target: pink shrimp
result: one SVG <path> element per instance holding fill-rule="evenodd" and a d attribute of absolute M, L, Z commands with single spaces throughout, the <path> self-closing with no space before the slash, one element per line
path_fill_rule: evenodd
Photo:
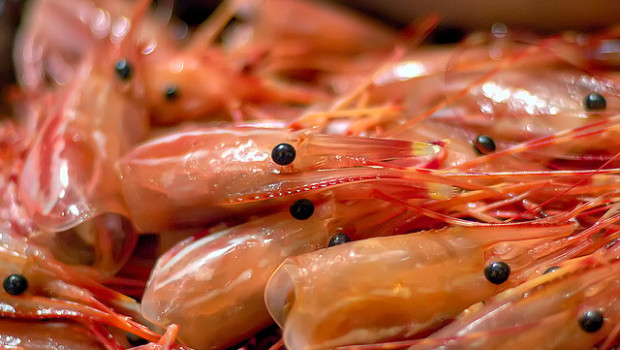
<path fill-rule="evenodd" d="M 482 134 L 490 135 L 495 140 L 520 142 L 551 135 L 564 130 L 573 129 L 597 122 L 615 114 L 620 108 L 617 87 L 618 82 L 617 77 L 604 77 L 567 63 L 570 58 L 560 57 L 549 49 L 562 40 L 550 38 L 538 42 L 515 53 L 506 53 L 500 64 L 491 70 L 448 71 L 446 85 L 444 92 L 449 97 L 439 104 L 443 108 L 431 107 L 433 114 L 429 114 L 429 118 L 445 122 L 458 122 L 468 128 L 473 137 Z M 588 145 L 589 149 L 605 149 L 604 145 L 614 141 L 612 136 Z M 509 61 L 513 66 L 506 67 Z M 597 104 L 590 100 L 596 98 Z"/>
<path fill-rule="evenodd" d="M 617 341 L 620 333 L 617 321 L 620 316 L 620 304 L 616 296 L 620 287 L 618 276 L 618 248 L 614 247 L 605 254 L 595 254 L 585 257 L 563 262 L 560 267 L 512 289 L 506 291 L 484 302 L 472 306 L 457 317 L 454 322 L 423 340 L 359 347 L 369 349 L 373 348 L 392 349 L 407 348 L 412 350 L 435 349 L 520 349 L 524 346 L 534 349 L 609 349 L 611 344 Z"/>
<path fill-rule="evenodd" d="M 2 231 L 0 235 L 2 243 L 0 250 L 0 270 L 4 283 L 5 290 L 0 293 L 0 316 L 10 319 L 25 320 L 46 320 L 73 321 L 83 324 L 92 332 L 100 333 L 97 339 L 112 339 L 101 325 L 103 324 L 136 334 L 147 339 L 158 339 L 157 334 L 119 312 L 139 317 L 138 309 L 139 305 L 134 300 L 101 285 L 90 277 L 92 273 L 80 268 L 73 268 L 56 261 L 49 251 L 36 245 L 26 238 L 18 237 L 12 232 Z"/>
<path fill-rule="evenodd" d="M 482 46 L 478 42 L 472 50 L 422 50 L 402 60 L 382 66 L 361 86 L 352 94 L 340 98 L 336 109 L 331 109 L 324 114 L 316 113 L 301 118 L 292 125 L 309 127 L 323 124 L 326 118 L 335 119 L 344 117 L 351 120 L 347 130 L 355 135 L 364 132 L 374 134 L 377 127 L 381 136 L 393 136 L 404 131 L 408 127 L 427 118 L 440 125 L 458 123 L 469 135 L 470 143 L 480 134 L 490 135 L 493 139 L 505 142 L 520 142 L 551 135 L 560 131 L 584 126 L 613 115 L 620 109 L 617 85 L 618 77 L 611 74 L 602 74 L 586 70 L 583 63 L 572 62 L 580 52 L 570 52 L 569 56 L 551 51 L 555 46 L 568 46 L 573 49 L 577 44 L 569 43 L 554 37 L 540 40 L 529 46 L 518 44 L 505 45 L 506 37 Z M 373 112 L 378 107 L 394 101 L 401 101 L 401 113 Z M 596 149 L 617 138 L 610 136 L 589 148 Z M 584 102 L 591 95 L 603 103 Z M 352 104 L 354 114 L 347 114 L 346 108 Z M 605 31 L 601 36 L 614 35 Z"/>
<path fill-rule="evenodd" d="M 158 231 L 168 228 L 214 223 L 238 214 L 238 218 L 279 208 L 292 199 L 350 184 L 372 181 L 378 183 L 400 183 L 403 188 L 419 189 L 417 196 L 424 198 L 450 196 L 452 183 L 444 184 L 441 179 L 413 169 L 416 165 L 421 167 L 441 157 L 441 146 L 433 143 L 415 143 L 400 141 L 316 134 L 309 131 L 291 132 L 284 129 L 252 128 L 221 128 L 217 129 L 200 129 L 172 134 L 146 143 L 127 154 L 119 163 L 124 192 L 132 219 L 143 231 Z M 413 167 L 407 171 L 379 168 L 384 160 L 395 160 Z M 277 156 L 280 148 L 284 149 L 286 157 Z M 282 166 L 275 161 L 291 163 Z M 442 184 L 431 184 L 437 180 Z M 272 159 L 272 153 L 279 159 Z M 356 197 L 364 197 L 360 192 Z"/>
<path fill-rule="evenodd" d="M 258 1 L 226 0 L 192 35 L 186 45 L 155 36 L 145 46 L 142 65 L 150 74 L 145 74 L 147 99 L 155 124 L 169 124 L 191 119 L 204 118 L 217 119 L 218 114 L 231 115 L 235 121 L 240 122 L 248 112 L 246 106 L 270 104 L 298 104 L 305 105 L 324 100 L 328 96 L 326 87 L 318 88 L 307 83 L 278 82 L 278 72 L 312 71 L 321 72 L 335 68 L 330 66 L 342 61 L 336 54 L 363 52 L 367 48 L 388 48 L 394 43 L 395 35 L 388 30 L 340 11 L 336 14 L 330 6 L 307 1 L 293 0 L 262 0 Z M 252 33 L 252 38 L 241 38 L 233 32 L 221 46 L 214 45 L 215 39 L 239 8 L 243 8 L 243 13 L 252 13 L 249 27 L 235 32 Z M 333 32 L 338 32 L 338 39 L 334 40 Z"/>
<path fill-rule="evenodd" d="M 28 214 L 19 197 L 18 188 L 18 179 L 23 170 L 25 156 L 27 152 L 28 141 L 26 137 L 27 132 L 20 126 L 7 120 L 0 124 L 0 160 L 2 167 L 0 174 L 0 200 L 2 204 L 0 212 L 0 227 L 22 237 L 28 237 L 34 241 L 49 248 L 57 258 L 66 263 L 90 265 L 106 272 L 113 272 L 125 262 L 128 255 L 135 243 L 136 235 L 132 226 L 122 217 L 112 214 L 103 214 L 72 230 L 55 235 L 41 232 Z M 91 240 L 100 240 L 95 243 Z"/>
<path fill-rule="evenodd" d="M 55 92 L 54 104 L 46 111 L 30 150 L 20 180 L 20 194 L 29 213 L 40 227 L 50 231 L 57 231 L 69 229 L 89 218 L 105 212 L 125 213 L 119 191 L 118 180 L 112 169 L 114 162 L 132 145 L 144 137 L 147 124 L 145 109 L 131 102 L 127 95 L 127 83 L 115 76 L 114 62 L 123 56 L 132 62 L 130 44 L 109 42 L 96 52 L 91 51 L 80 64 L 68 85 Z M 136 17 L 144 12 L 145 1 L 141 1 L 136 10 Z M 135 76 L 129 84 L 137 84 Z M 92 97 L 97 96 L 93 104 Z"/>
<path fill-rule="evenodd" d="M 105 45 L 110 36 L 120 39 L 124 35 L 123 31 L 131 24 L 126 16 L 127 12 L 131 5 L 127 1 L 117 0 L 99 0 L 95 1 L 73 0 L 69 1 L 59 0 L 37 0 L 30 1 L 23 17 L 16 41 L 14 56 L 18 80 L 23 88 L 29 91 L 41 90 L 47 84 L 46 80 L 57 86 L 69 83 L 76 72 L 75 68 L 88 54 L 96 46 Z"/>
<path fill-rule="evenodd" d="M 594 233 L 587 230 L 569 237 L 576 227 L 570 223 L 558 224 L 544 220 L 537 223 L 490 225 L 483 227 L 451 227 L 443 230 L 363 240 L 287 259 L 272 276 L 266 288 L 266 305 L 272 316 L 284 330 L 283 339 L 288 349 L 312 349 L 354 344 L 360 344 L 415 337 L 437 328 L 471 304 L 480 301 L 521 282 L 539 266 L 566 254 L 566 250 L 576 252 L 583 248 L 584 241 Z"/>
<path fill-rule="evenodd" d="M 161 257 L 154 268 L 142 300 L 142 311 L 144 316 L 159 325 L 176 324 L 180 326 L 180 336 L 187 344 L 197 348 L 226 348 L 246 338 L 273 322 L 264 304 L 263 290 L 270 275 L 286 257 L 326 247 L 331 239 L 339 232 L 346 232 L 350 240 L 391 234 L 406 223 L 411 214 L 406 208 L 375 200 L 338 202 L 318 196 L 313 214 L 306 220 L 296 220 L 289 212 L 269 215 L 219 232 L 208 232 L 182 242 Z M 212 325 L 207 329 L 203 328 L 206 323 Z"/>
<path fill-rule="evenodd" d="M 124 230 L 121 223 L 126 212 L 118 177 L 114 170 L 114 164 L 127 149 L 145 137 L 148 126 L 148 119 L 145 108 L 133 102 L 140 97 L 130 85 L 141 85 L 140 77 L 133 72 L 130 63 L 120 66 L 114 62 L 135 62 L 134 31 L 129 30 L 129 22 L 124 22 L 123 32 L 114 34 L 108 41 L 88 51 L 76 67 L 67 85 L 41 93 L 41 100 L 33 99 L 33 103 L 41 103 L 40 115 L 31 115 L 36 121 L 29 121 L 29 131 L 35 132 L 27 138 L 29 150 L 19 180 L 19 195 L 26 212 L 47 235 L 40 236 L 39 242 L 56 243 L 62 241 L 48 233 L 69 230 L 90 220 L 95 220 L 79 230 L 82 239 L 87 245 L 94 246 L 95 256 L 89 262 L 104 272 L 115 273 L 127 259 L 135 243 L 135 233 L 131 225 L 125 225 Z M 135 26 L 144 15 L 149 2 L 141 0 L 135 4 L 131 17 Z M 83 263 L 85 259 L 75 256 L 64 261 Z M 73 250 L 69 253 L 77 253 L 79 249 Z"/>

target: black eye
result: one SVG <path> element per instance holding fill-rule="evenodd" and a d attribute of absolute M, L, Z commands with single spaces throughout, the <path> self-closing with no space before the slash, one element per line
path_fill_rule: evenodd
<path fill-rule="evenodd" d="M 486 279 L 490 282 L 498 285 L 503 283 L 509 278 L 510 272 L 510 268 L 505 262 L 499 261 L 498 262 L 494 262 L 489 265 L 485 267 L 484 272 Z"/>
<path fill-rule="evenodd" d="M 148 341 L 134 334 L 127 332 L 126 335 L 127 341 L 128 341 L 130 345 L 135 347 L 148 344 Z"/>
<path fill-rule="evenodd" d="M 3 287 L 6 292 L 11 295 L 19 295 L 23 293 L 27 290 L 28 286 L 28 282 L 26 278 L 22 275 L 18 274 L 12 274 L 5 279 L 3 283 Z"/>
<path fill-rule="evenodd" d="M 290 208 L 290 212 L 293 217 L 298 220 L 305 220 L 309 218 L 313 215 L 314 211 L 314 206 L 313 202 L 307 199 L 300 199 L 293 203 Z"/>
<path fill-rule="evenodd" d="M 271 156 L 272 160 L 277 164 L 283 166 L 291 164 L 294 160 L 296 156 L 295 148 L 291 145 L 286 143 L 281 143 L 274 147 L 272 151 Z"/>
<path fill-rule="evenodd" d="M 592 93 L 587 96 L 586 97 L 584 101 L 584 105 L 587 110 L 604 110 L 606 107 L 606 102 L 605 98 L 601 95 L 597 93 Z"/>
<path fill-rule="evenodd" d="M 128 61 L 124 59 L 120 59 L 115 63 L 115 67 L 114 68 L 116 73 L 119 78 L 126 81 L 130 79 L 133 73 L 133 69 L 131 65 Z"/>
<path fill-rule="evenodd" d="M 561 267 L 557 266 L 554 266 L 550 267 L 546 270 L 545 270 L 543 274 L 547 274 L 554 271 L 558 270 Z"/>
<path fill-rule="evenodd" d="M 329 239 L 328 247 L 330 247 L 347 243 L 351 241 L 350 237 L 347 235 L 343 233 L 338 233 L 331 237 L 330 241 Z"/>
<path fill-rule="evenodd" d="M 587 332 L 590 333 L 598 331 L 602 326 L 604 321 L 602 313 L 597 310 L 589 310 L 582 315 L 579 319 L 579 324 L 582 329 Z"/>
<path fill-rule="evenodd" d="M 494 152 L 496 148 L 496 146 L 492 138 L 487 135 L 481 135 L 480 134 L 474 143 L 474 150 L 480 155 L 482 155 Z"/>
<path fill-rule="evenodd" d="M 178 89 L 176 85 L 169 85 L 164 91 L 164 96 L 167 100 L 172 101 L 177 99 L 179 95 Z"/>

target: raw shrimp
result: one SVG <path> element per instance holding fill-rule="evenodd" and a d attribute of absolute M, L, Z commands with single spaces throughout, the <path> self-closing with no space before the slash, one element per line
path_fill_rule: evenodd
<path fill-rule="evenodd" d="M 119 179 L 113 170 L 114 163 L 129 147 L 144 137 L 146 126 L 145 109 L 128 101 L 114 85 L 112 67 L 104 67 L 111 72 L 103 75 L 87 61 L 84 65 L 75 86 L 70 86 L 58 92 L 57 104 L 48 112 L 26 158 L 24 167 L 19 179 L 19 193 L 27 212 L 39 227 L 52 232 L 69 230 L 82 223 L 105 213 L 125 214 Z M 126 237 L 90 237 L 87 241 L 98 240 L 102 243 L 107 240 L 120 238 L 126 242 L 132 242 L 130 230 L 125 233 Z M 108 261 L 111 265 L 100 267 L 112 271 L 116 269 L 114 262 Z M 101 227 L 100 233 L 110 233 L 109 229 Z M 87 96 L 98 96 L 95 104 Z M 82 229 L 82 232 L 90 231 L 89 237 L 95 231 Z M 103 223 L 110 222 L 103 219 L 98 219 Z M 129 244 L 125 249 L 132 250 Z"/>
<path fill-rule="evenodd" d="M 534 45 L 518 50 L 507 50 L 501 54 L 501 61 L 490 70 L 477 68 L 462 70 L 463 65 L 458 62 L 458 54 L 448 66 L 443 88 L 436 90 L 449 97 L 436 96 L 434 100 L 443 102 L 430 107 L 432 114 L 428 113 L 429 118 L 449 123 L 457 122 L 470 130 L 473 135 L 487 134 L 496 140 L 520 142 L 554 134 L 560 131 L 584 126 L 620 111 L 620 101 L 618 94 L 618 76 L 601 76 L 569 63 L 570 58 L 560 57 L 549 49 L 563 40 L 550 38 L 538 41 Z M 584 102 L 592 93 L 605 100 L 607 104 L 596 105 Z M 488 44 L 490 52 L 501 47 L 501 42 Z M 609 138 L 589 147 L 593 148 L 613 140 Z M 423 114 L 413 112 L 413 119 Z M 421 107 L 415 104 L 410 107 L 415 109 Z M 422 106 L 423 111 L 429 108 Z"/>
<path fill-rule="evenodd" d="M 397 348 L 427 349 L 521 349 L 525 346 L 532 349 L 591 349 L 598 345 L 600 349 L 606 349 L 618 339 L 619 332 L 620 304 L 617 295 L 620 290 L 619 269 L 617 253 L 612 256 L 602 257 L 594 255 L 564 262 L 560 268 L 500 294 L 482 304 L 474 305 L 464 312 L 452 323 L 424 340 L 408 344 L 404 342 Z M 396 348 L 391 345 L 384 348 Z"/>
<path fill-rule="evenodd" d="M 337 108 L 324 114 L 314 112 L 299 119 L 292 125 L 308 127 L 324 124 L 326 118 L 347 118 L 351 120 L 347 132 L 357 135 L 363 133 L 380 135 L 384 137 L 397 135 L 414 124 L 426 119 L 442 124 L 458 124 L 468 134 L 470 143 L 480 134 L 490 135 L 495 141 L 520 142 L 551 135 L 563 130 L 580 127 L 600 120 L 620 110 L 620 100 L 618 93 L 618 76 L 611 74 L 603 75 L 582 69 L 583 64 L 575 64 L 568 58 L 550 51 L 554 46 L 576 46 L 558 38 L 548 38 L 536 41 L 531 45 L 508 42 L 506 38 L 495 39 L 489 43 L 480 44 L 475 38 L 470 40 L 477 43 L 473 47 L 454 50 L 439 49 L 423 50 L 419 53 L 380 67 L 353 95 L 341 97 Z M 400 113 L 373 112 L 378 107 L 394 101 L 402 106 Z M 606 100 L 606 108 L 583 102 L 592 93 Z M 617 138 L 613 133 L 590 147 L 596 149 Z M 358 103 L 353 107 L 354 115 L 347 115 L 346 108 L 352 103 Z"/>
<path fill-rule="evenodd" d="M 7 120 L 0 124 L 0 161 L 2 168 L 0 175 L 0 226 L 7 231 L 22 237 L 27 237 L 52 250 L 56 258 L 66 263 L 75 264 L 91 265 L 103 271 L 109 272 L 114 271 L 123 264 L 127 257 L 127 251 L 131 249 L 135 243 L 136 235 L 133 228 L 126 218 L 113 214 L 105 214 L 95 218 L 69 231 L 56 234 L 42 233 L 37 227 L 23 206 L 18 195 L 18 179 L 22 171 L 28 143 L 25 137 L 26 132 L 19 125 Z M 98 238 L 98 242 L 91 241 Z"/>
<path fill-rule="evenodd" d="M 76 0 L 34 0 L 28 2 L 28 7 L 24 15 L 17 35 L 14 56 L 17 78 L 22 88 L 28 91 L 39 91 L 43 89 L 51 82 L 52 86 L 64 85 L 71 81 L 81 61 L 97 46 L 106 45 L 106 42 L 111 36 L 118 40 L 124 35 L 123 31 L 132 24 L 126 16 L 131 6 L 130 2 L 122 0 L 98 0 L 94 1 Z"/>
<path fill-rule="evenodd" d="M 90 228 L 80 229 L 80 233 L 87 233 L 81 238 L 90 245 L 96 244 L 95 265 L 103 271 L 115 273 L 131 252 L 135 239 L 133 230 L 121 231 L 116 223 L 118 219 L 111 214 L 125 215 L 126 211 L 119 180 L 113 165 L 130 147 L 145 137 L 148 126 L 148 118 L 144 107 L 134 101 L 139 98 L 129 86 L 142 84 L 137 74 L 125 75 L 123 70 L 115 69 L 115 62 L 122 58 L 130 62 L 135 62 L 134 46 L 129 42 L 133 35 L 126 27 L 127 32 L 122 33 L 127 41 L 109 41 L 87 53 L 66 85 L 46 94 L 47 98 L 40 102 L 45 104 L 34 132 L 24 166 L 19 179 L 19 193 L 24 206 L 38 227 L 47 232 L 65 231 L 103 214 L 109 215 L 95 220 Z M 147 2 L 141 0 L 136 6 L 132 18 L 140 18 L 146 9 Z"/>
<path fill-rule="evenodd" d="M 584 237 L 566 239 L 577 227 L 570 223 L 540 223 L 489 225 L 485 227 L 452 227 L 437 231 L 422 232 L 398 236 L 367 239 L 287 259 L 272 276 L 266 288 L 265 297 L 267 308 L 278 324 L 284 329 L 283 340 L 288 349 L 314 349 L 354 344 L 361 344 L 415 337 L 437 328 L 473 303 L 485 299 L 520 282 L 544 261 L 573 245 Z"/>
<path fill-rule="evenodd" d="M 176 43 L 154 36 L 144 47 L 141 66 L 149 73 L 145 75 L 147 101 L 155 124 L 169 124 L 191 119 L 204 118 L 217 118 L 217 113 L 231 116 L 238 122 L 246 118 L 249 113 L 244 107 L 259 104 L 297 104 L 306 105 L 325 100 L 328 95 L 326 87 L 319 88 L 304 82 L 295 83 L 278 78 L 278 72 L 314 71 L 318 73 L 331 70 L 350 63 L 337 55 L 360 53 L 367 49 L 388 48 L 395 42 L 395 35 L 388 30 L 340 11 L 336 14 L 330 6 L 309 1 L 293 0 L 227 0 L 191 35 L 188 43 Z M 229 34 L 221 46 L 215 45 L 215 40 L 222 29 L 240 8 L 242 13 L 251 14 L 247 24 Z M 336 41 L 333 32 L 339 32 Z"/>
<path fill-rule="evenodd" d="M 176 324 L 180 326 L 179 337 L 189 345 L 201 349 L 227 348 L 252 335 L 272 322 L 264 303 L 264 291 L 267 280 L 280 263 L 287 257 L 326 247 L 332 236 L 340 232 L 346 232 L 350 238 L 355 239 L 391 234 L 412 215 L 407 209 L 393 204 L 376 200 L 352 201 L 340 203 L 321 197 L 315 199 L 314 213 L 306 220 L 295 220 L 289 212 L 282 212 L 259 218 L 238 226 L 214 233 L 206 232 L 197 237 L 183 241 L 162 256 L 153 270 L 142 300 L 142 314 L 157 325 Z"/>
<path fill-rule="evenodd" d="M 1 244 L 0 249 L 0 270 L 4 283 L 4 290 L 0 292 L 0 317 L 22 320 L 67 320 L 81 323 L 93 332 L 99 333 L 98 340 L 108 339 L 104 343 L 114 343 L 108 331 L 103 328 L 103 324 L 122 329 L 127 332 L 131 332 L 147 339 L 158 339 L 157 334 L 118 312 L 139 317 L 139 304 L 134 300 L 101 285 L 90 277 L 96 273 L 86 269 L 67 266 L 55 260 L 49 251 L 34 244 L 26 238 L 18 237 L 12 232 L 2 231 L 0 235 Z M 21 281 L 12 288 L 9 279 Z"/>
<path fill-rule="evenodd" d="M 213 223 L 235 216 L 242 217 L 279 208 L 292 199 L 351 183 L 375 181 L 379 189 L 383 182 L 401 182 L 404 188 L 419 188 L 418 198 L 451 196 L 452 185 L 431 183 L 443 179 L 422 172 L 385 169 L 375 166 L 385 160 L 397 160 L 422 167 L 442 156 L 441 144 L 411 142 L 316 134 L 311 131 L 291 132 L 285 129 L 251 128 L 213 128 L 179 132 L 153 140 L 136 148 L 123 157 L 119 163 L 124 193 L 132 219 L 143 231 L 159 231 L 163 229 Z M 283 166 L 275 163 L 270 155 L 279 144 L 288 156 L 276 160 L 293 162 Z"/>

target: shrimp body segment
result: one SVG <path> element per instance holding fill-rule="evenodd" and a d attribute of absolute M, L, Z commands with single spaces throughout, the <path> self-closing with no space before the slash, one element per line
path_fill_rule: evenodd
<path fill-rule="evenodd" d="M 190 225 L 208 224 L 237 215 L 242 217 L 280 207 L 289 199 L 340 186 L 344 184 L 401 177 L 386 169 L 368 166 L 366 162 L 404 158 L 414 162 L 428 161 L 441 154 L 441 146 L 427 143 L 315 134 L 309 131 L 293 132 L 283 129 L 251 128 L 223 128 L 219 129 L 199 129 L 165 136 L 138 147 L 124 156 L 119 163 L 125 197 L 133 220 L 142 230 L 153 231 Z M 296 154 L 291 164 L 282 166 L 275 163 L 271 155 L 274 147 L 283 143 L 293 146 Z M 424 183 L 411 181 L 411 187 L 420 186 L 421 197 L 429 197 Z"/>
<path fill-rule="evenodd" d="M 289 349 L 319 349 L 344 345 L 363 344 L 410 338 L 441 326 L 471 304 L 485 299 L 518 282 L 519 272 L 539 258 L 532 248 L 541 242 L 565 236 L 574 231 L 574 224 L 527 226 L 512 225 L 495 227 L 457 227 L 390 237 L 371 238 L 287 259 L 272 276 L 266 288 L 265 297 L 267 308 L 278 324 L 284 329 L 283 340 Z M 485 268 L 494 262 L 504 262 L 510 267 L 510 275 L 496 285 L 485 278 Z"/>

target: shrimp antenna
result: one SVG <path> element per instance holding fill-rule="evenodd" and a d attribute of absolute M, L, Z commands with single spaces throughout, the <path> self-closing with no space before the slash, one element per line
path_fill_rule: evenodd
<path fill-rule="evenodd" d="M 371 86 L 374 84 L 375 78 L 404 56 L 409 51 L 411 51 L 421 43 L 435 28 L 439 21 L 439 16 L 432 14 L 418 22 L 414 22 L 407 27 L 401 34 L 402 39 L 396 45 L 392 51 L 391 55 L 370 74 L 358 84 L 352 88 L 349 92 L 338 98 L 327 108 L 326 113 L 331 114 L 349 105 L 359 96 Z M 300 125 L 302 120 L 309 118 L 309 116 L 304 116 L 292 122 L 289 127 L 296 128 Z M 413 35 L 408 33 L 414 33 Z"/>
<path fill-rule="evenodd" d="M 508 220 L 507 222 L 513 221 L 521 217 L 526 214 L 541 208 L 545 205 L 559 198 L 571 190 L 584 182 L 596 174 L 602 169 L 604 168 L 614 160 L 620 156 L 620 152 L 617 154 L 602 165 L 595 171 L 585 176 L 577 182 L 565 190 L 540 204 L 523 212 L 516 216 Z"/>
<path fill-rule="evenodd" d="M 217 37 L 232 18 L 241 6 L 242 0 L 224 0 L 215 10 L 198 28 L 192 37 L 191 43 L 188 47 L 188 51 L 198 51 L 207 46 L 212 45 Z"/>
<path fill-rule="evenodd" d="M 283 341 L 281 337 L 277 342 L 270 347 L 269 350 L 278 350 L 284 346 Z"/>

